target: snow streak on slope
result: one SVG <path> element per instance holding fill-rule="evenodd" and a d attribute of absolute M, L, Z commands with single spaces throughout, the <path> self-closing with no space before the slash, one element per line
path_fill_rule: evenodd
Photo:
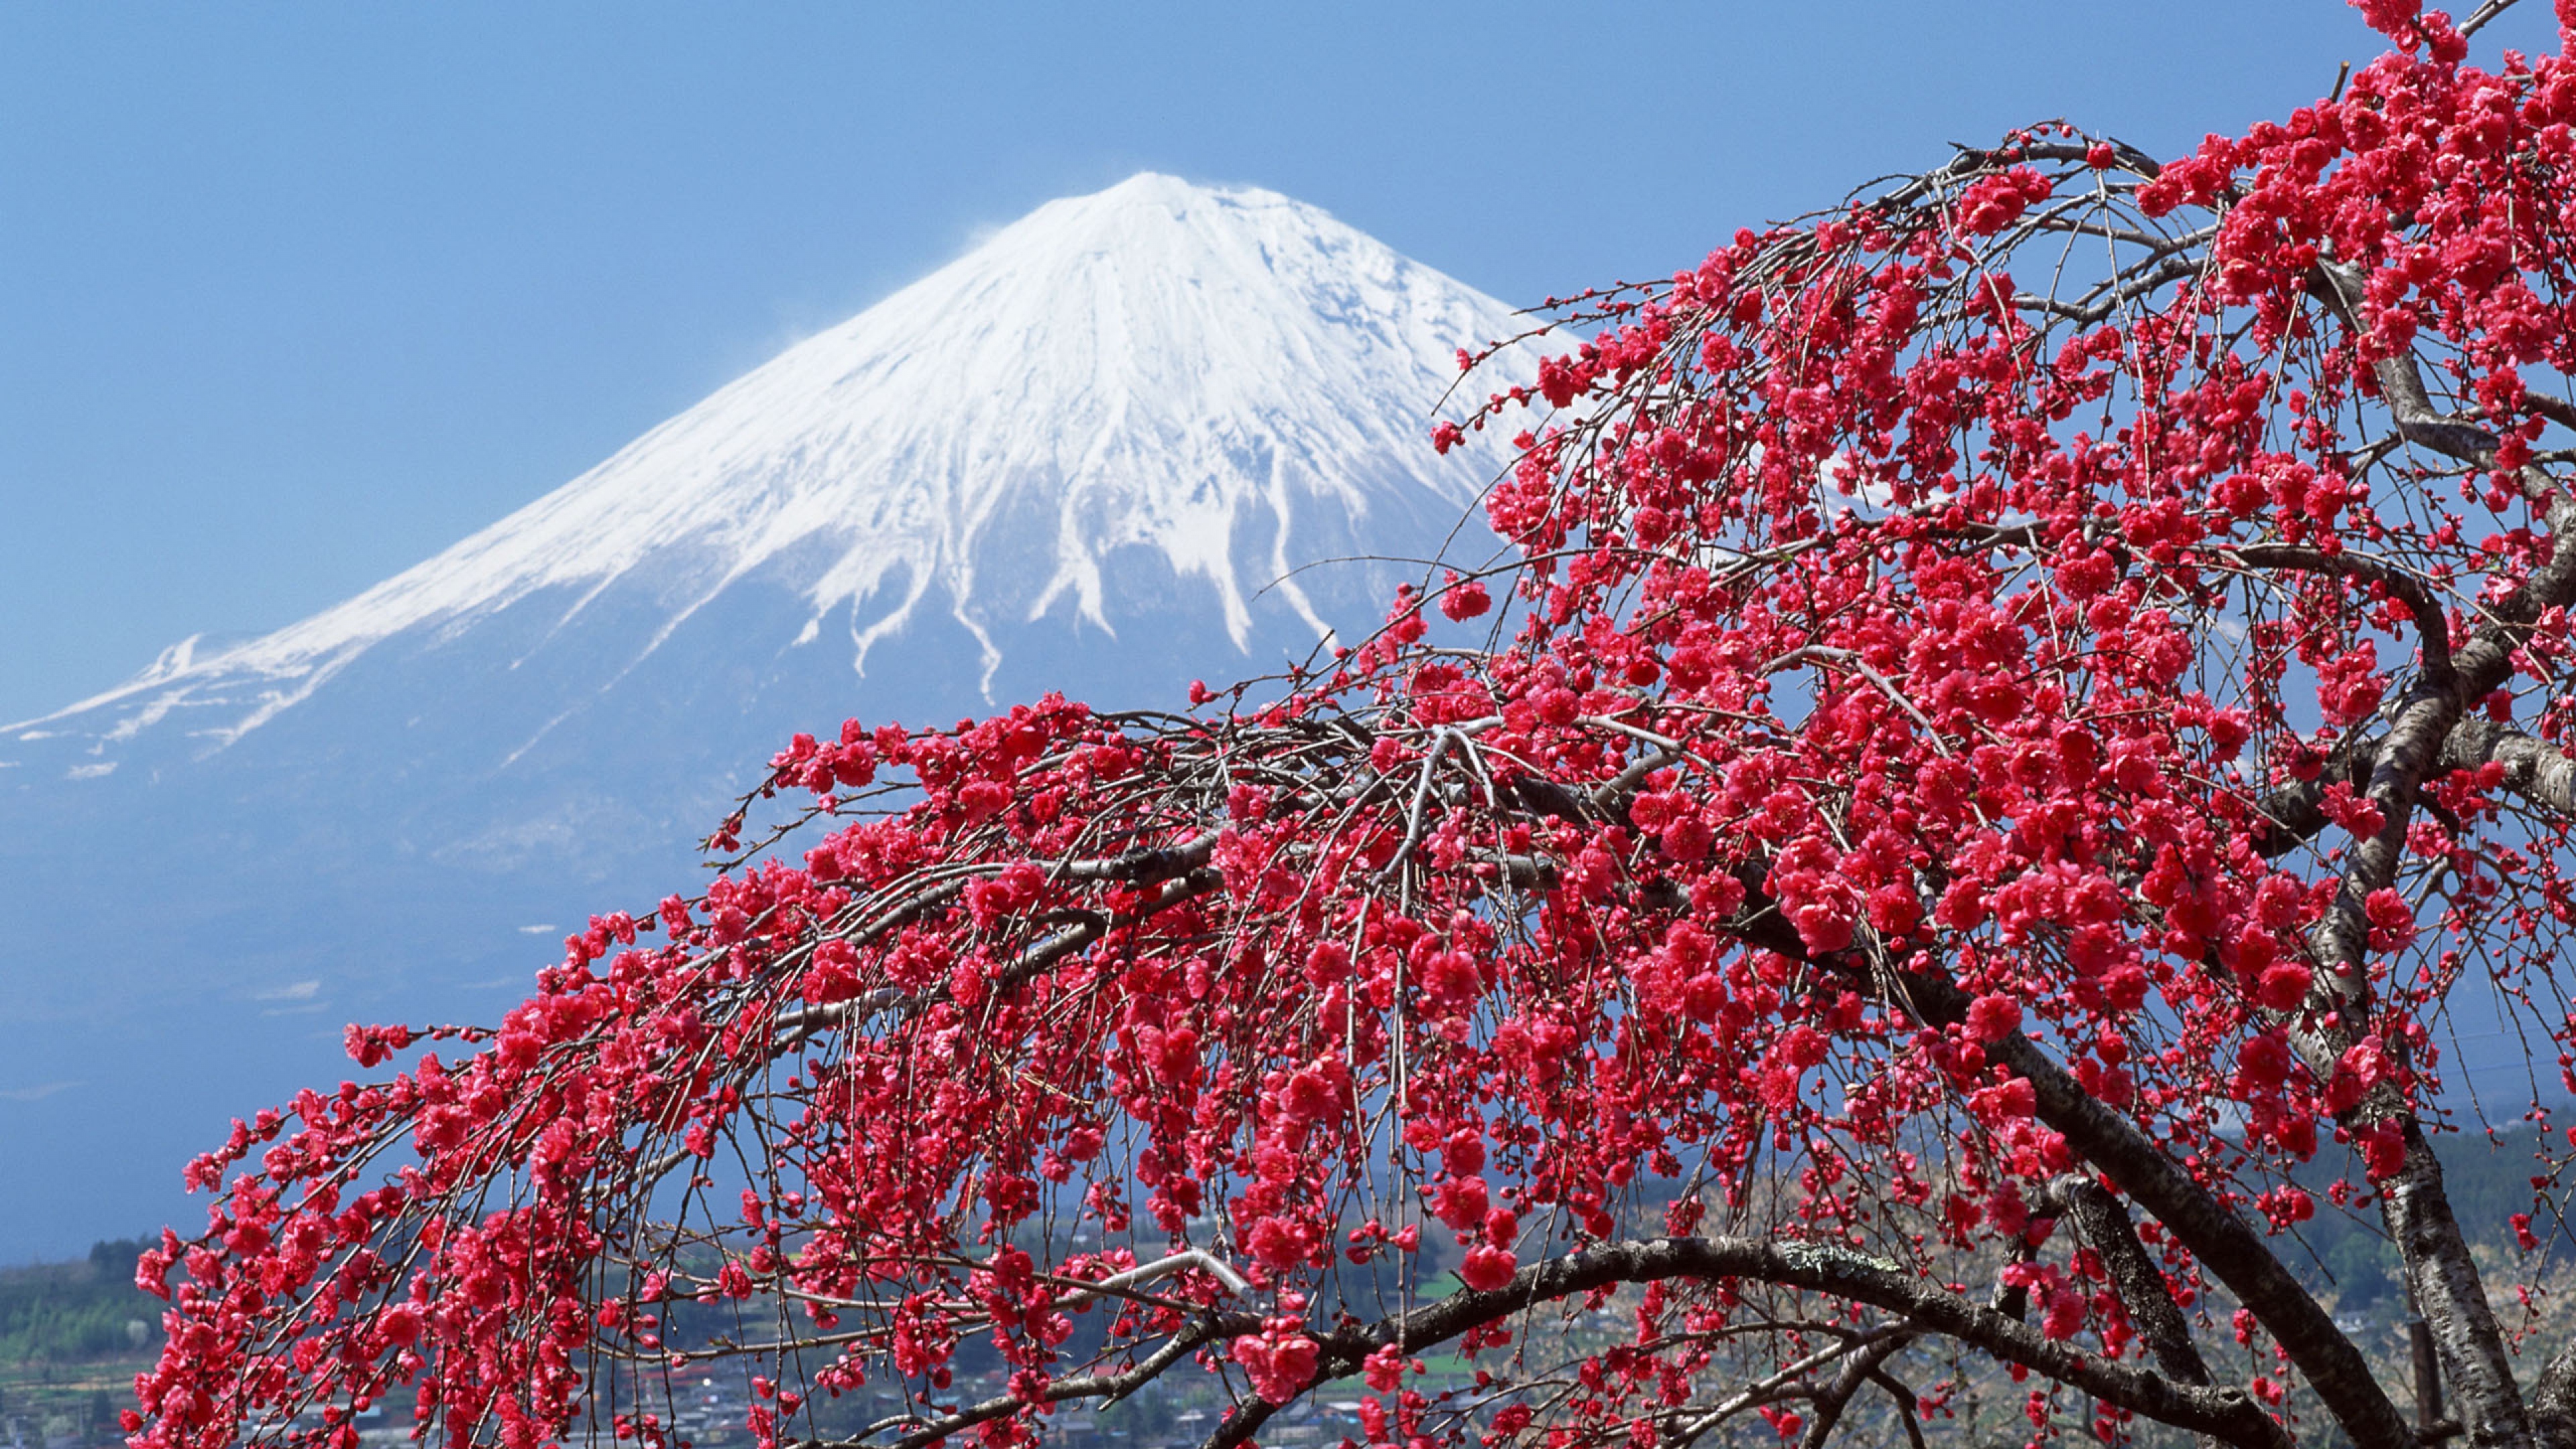
<path fill-rule="evenodd" d="M 794 348 L 658 427 L 564 488 L 346 603 L 268 636 L 217 651 L 183 643 L 127 685 L 49 717 L 111 746 L 185 708 L 190 733 L 220 748 L 302 701 L 374 645 L 403 633 L 452 639 L 479 620 L 542 592 L 559 631 L 611 588 L 654 601 L 618 668 L 633 668 L 696 612 L 757 570 L 800 595 L 804 618 L 795 638 L 745 641 L 761 649 L 819 642 L 864 674 L 871 647 L 931 614 L 948 614 L 977 641 L 987 682 L 1014 627 L 1051 614 L 1115 635 L 1123 603 L 1103 579 L 1112 552 L 1139 549 L 1204 588 L 1238 650 L 1245 647 L 1256 595 L 1306 561 L 1363 547 L 1376 512 L 1452 515 L 1498 459 L 1437 459 L 1425 442 L 1431 409 L 1456 375 L 1454 350 L 1517 330 L 1507 308 L 1302 204 L 1263 190 L 1214 190 L 1147 173 L 1098 194 L 1051 203 L 857 317 Z M 1325 624 L 1291 576 L 1272 593 L 1319 635 Z"/>

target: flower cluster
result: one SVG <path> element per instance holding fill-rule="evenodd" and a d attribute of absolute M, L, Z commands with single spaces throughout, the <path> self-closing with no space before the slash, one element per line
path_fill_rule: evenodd
<path fill-rule="evenodd" d="M 1190 1358 L 1243 1384 L 1226 1445 L 1323 1379 L 1359 1376 L 1370 1441 L 1640 1442 L 1755 1410 L 1785 1436 L 1845 1412 L 1803 1369 L 1825 1324 L 1860 1352 L 1885 1323 L 1947 1334 L 2125 1413 L 2247 1435 L 2303 1374 L 2357 1442 L 2383 1442 L 2383 1391 L 2326 1373 L 2333 1327 L 2243 1247 L 2318 1210 L 2286 1173 L 2335 1142 L 2358 1153 L 2337 1207 L 2429 1182 L 2443 1015 L 2471 975 L 2530 1005 L 2567 984 L 2569 605 L 2568 373 L 2576 64 L 2556 56 L 2473 69 L 2447 20 L 2379 4 L 2400 44 L 2332 99 L 2160 167 L 2114 143 L 2049 126 L 1801 226 L 1741 235 L 1689 272 L 1570 306 L 1597 334 L 1435 439 L 1533 414 L 1486 512 L 1518 557 L 1399 596 L 1382 631 L 1317 672 L 1194 696 L 1194 714 L 1107 714 L 1056 697 L 952 729 L 799 736 L 712 845 L 739 858 L 699 896 L 592 922 L 494 1031 L 352 1029 L 361 1065 L 465 1045 L 259 1117 L 189 1172 L 214 1198 L 206 1231 L 146 1256 L 147 1287 L 177 1268 L 168 1355 L 141 1383 L 136 1449 L 219 1449 L 247 1436 L 350 1449 L 357 1412 L 398 1397 L 443 1441 L 534 1449 L 591 1422 L 660 1449 L 646 1370 L 722 1355 L 758 1363 L 757 1438 L 1026 1444 L 1062 1402 L 1121 1395 Z M 2185 1302 L 2223 1288 L 2280 1361 L 2248 1388 L 2174 1381 L 2150 1279 Z M 1634 1333 L 1543 1344 L 1542 1299 L 1604 1308 L 1614 1292 Z M 1412 1352 L 1448 1340 L 1492 1366 L 1473 1392 L 1423 1393 Z M 2060 1226 L 2115 1189 L 2146 1219 L 2126 1244 Z M 833 1403 L 875 1384 L 908 1396 L 895 1420 L 836 1430 Z"/>

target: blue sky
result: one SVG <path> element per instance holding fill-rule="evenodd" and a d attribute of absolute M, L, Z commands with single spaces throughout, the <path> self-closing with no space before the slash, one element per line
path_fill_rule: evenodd
<path fill-rule="evenodd" d="M 979 229 L 1146 168 L 1275 188 L 1320 205 L 1417 258 L 1513 301 L 1690 263 L 1737 225 L 1818 205 L 1873 174 L 1922 166 L 2017 123 L 2061 115 L 2166 153 L 2313 98 L 2376 40 L 2333 0 L 2128 3 L 1709 4 L 922 6 L 439 5 L 12 6 L 0 13 L 0 722 L 43 712 L 116 682 L 187 633 L 269 630 L 355 592 L 549 490 L 738 373 L 957 253 Z M 2490 34 L 2541 42 L 2549 12 L 2535 3 Z"/>

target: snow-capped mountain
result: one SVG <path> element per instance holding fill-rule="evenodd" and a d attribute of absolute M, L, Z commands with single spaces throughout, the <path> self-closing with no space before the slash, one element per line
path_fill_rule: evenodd
<path fill-rule="evenodd" d="M 1125 553 L 1169 573 L 1185 599 L 1248 655 L 1262 589 L 1313 638 L 1327 629 L 1298 565 L 1421 538 L 1424 526 L 1453 522 L 1481 475 L 1423 446 L 1430 409 L 1456 375 L 1455 348 L 1513 330 L 1504 307 L 1301 204 L 1270 192 L 1210 190 L 1149 173 L 1097 194 L 1054 202 L 992 236 L 968 255 L 738 380 L 551 495 L 349 602 L 263 638 L 215 651 L 184 642 L 119 689 L 15 730 L 84 733 L 96 744 L 90 774 L 115 769 L 119 746 L 176 715 L 185 734 L 219 750 L 311 696 L 370 650 L 410 634 L 447 646 L 521 605 L 550 616 L 513 668 L 564 664 L 547 647 L 605 601 L 652 626 L 622 655 L 574 663 L 614 677 L 659 650 L 707 606 L 753 579 L 792 596 L 802 616 L 789 639 L 743 638 L 743 648 L 812 648 L 811 667 L 860 677 L 875 645 L 938 616 L 974 639 L 979 693 L 1005 659 L 999 635 L 1051 617 L 1110 636 L 1151 609 L 1109 587 Z"/>
<path fill-rule="evenodd" d="M 0 731 L 0 871 L 20 909 L 0 960 L 0 1138 L 36 1144 L 19 1182 L 41 1184 L 106 1120 L 154 1120 L 99 1187 L 163 1210 L 180 1155 L 277 1089 L 339 1072 L 325 1045 L 341 1021 L 488 1013 L 586 912 L 639 905 L 693 879 L 690 844 L 790 732 L 862 719 L 942 722 L 1051 688 L 1103 702 L 1165 703 L 1190 680 L 1272 672 L 1338 627 L 1373 623 L 1395 581 L 1420 576 L 1503 458 L 1488 446 L 1436 456 L 1426 435 L 1461 348 L 1520 330 L 1506 307 L 1289 198 L 1144 174 L 1098 194 L 1050 203 L 846 323 L 800 343 L 526 508 L 350 601 L 257 639 L 182 642 L 116 690 Z M 0 1257 L 85 1246 L 99 1205 L 47 1203 L 35 1187 L 0 1189 Z M 151 1070 L 100 1061 L 101 1042 L 138 1043 Z M 201 1083 L 203 1102 L 170 1112 L 179 1077 Z"/>

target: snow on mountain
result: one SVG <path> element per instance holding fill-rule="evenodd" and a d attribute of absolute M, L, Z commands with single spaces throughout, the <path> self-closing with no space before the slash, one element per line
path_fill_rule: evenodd
<path fill-rule="evenodd" d="M 1114 598 L 1103 580 L 1122 549 L 1160 558 L 1241 653 L 1251 649 L 1256 599 L 1266 587 L 1313 639 L 1329 627 L 1294 570 L 1324 557 L 1422 544 L 1428 523 L 1454 520 L 1496 459 L 1437 458 L 1424 442 L 1432 408 L 1456 376 L 1455 349 L 1517 330 L 1505 307 L 1307 206 L 1265 190 L 1217 190 L 1147 173 L 1097 194 L 1052 202 L 855 318 L 804 342 L 646 434 L 582 477 L 422 564 L 306 621 L 225 650 L 180 643 L 124 686 L 16 730 L 80 730 L 102 748 L 82 769 L 114 764 L 115 746 L 179 713 L 190 735 L 220 749 L 310 697 L 370 649 L 403 634 L 461 631 L 520 602 L 547 595 L 556 616 L 541 643 L 622 585 L 651 593 L 607 682 L 661 647 L 710 601 L 766 570 L 801 603 L 792 638 L 744 643 L 811 647 L 849 675 L 865 675 L 873 646 L 928 615 L 944 615 L 975 641 L 978 693 L 988 693 L 1011 630 L 1051 616 L 1114 638 L 1136 602 Z"/>
<path fill-rule="evenodd" d="M 337 1028 L 347 1020 L 490 1020 L 589 912 L 643 907 L 700 877 L 692 845 L 793 730 L 831 730 L 843 717 L 939 724 L 1050 688 L 1109 705 L 1171 703 L 1193 677 L 1236 679 L 1310 654 L 1326 627 L 1367 628 L 1399 580 L 1419 579 L 1503 458 L 1490 441 L 1440 457 L 1426 435 L 1458 349 L 1520 330 L 1505 307 L 1296 201 L 1149 175 L 1041 209 L 844 324 L 797 345 L 528 507 L 349 601 L 263 637 L 183 640 L 118 689 L 0 732 L 0 983 L 0 1132 L 18 1169 L 0 1184 L 0 1260 L 68 1252 L 187 1211 L 172 1193 L 178 1163 L 223 1135 L 228 1117 L 342 1073 Z M 1494 541 L 1471 527 L 1459 548 L 1480 558 Z"/>

